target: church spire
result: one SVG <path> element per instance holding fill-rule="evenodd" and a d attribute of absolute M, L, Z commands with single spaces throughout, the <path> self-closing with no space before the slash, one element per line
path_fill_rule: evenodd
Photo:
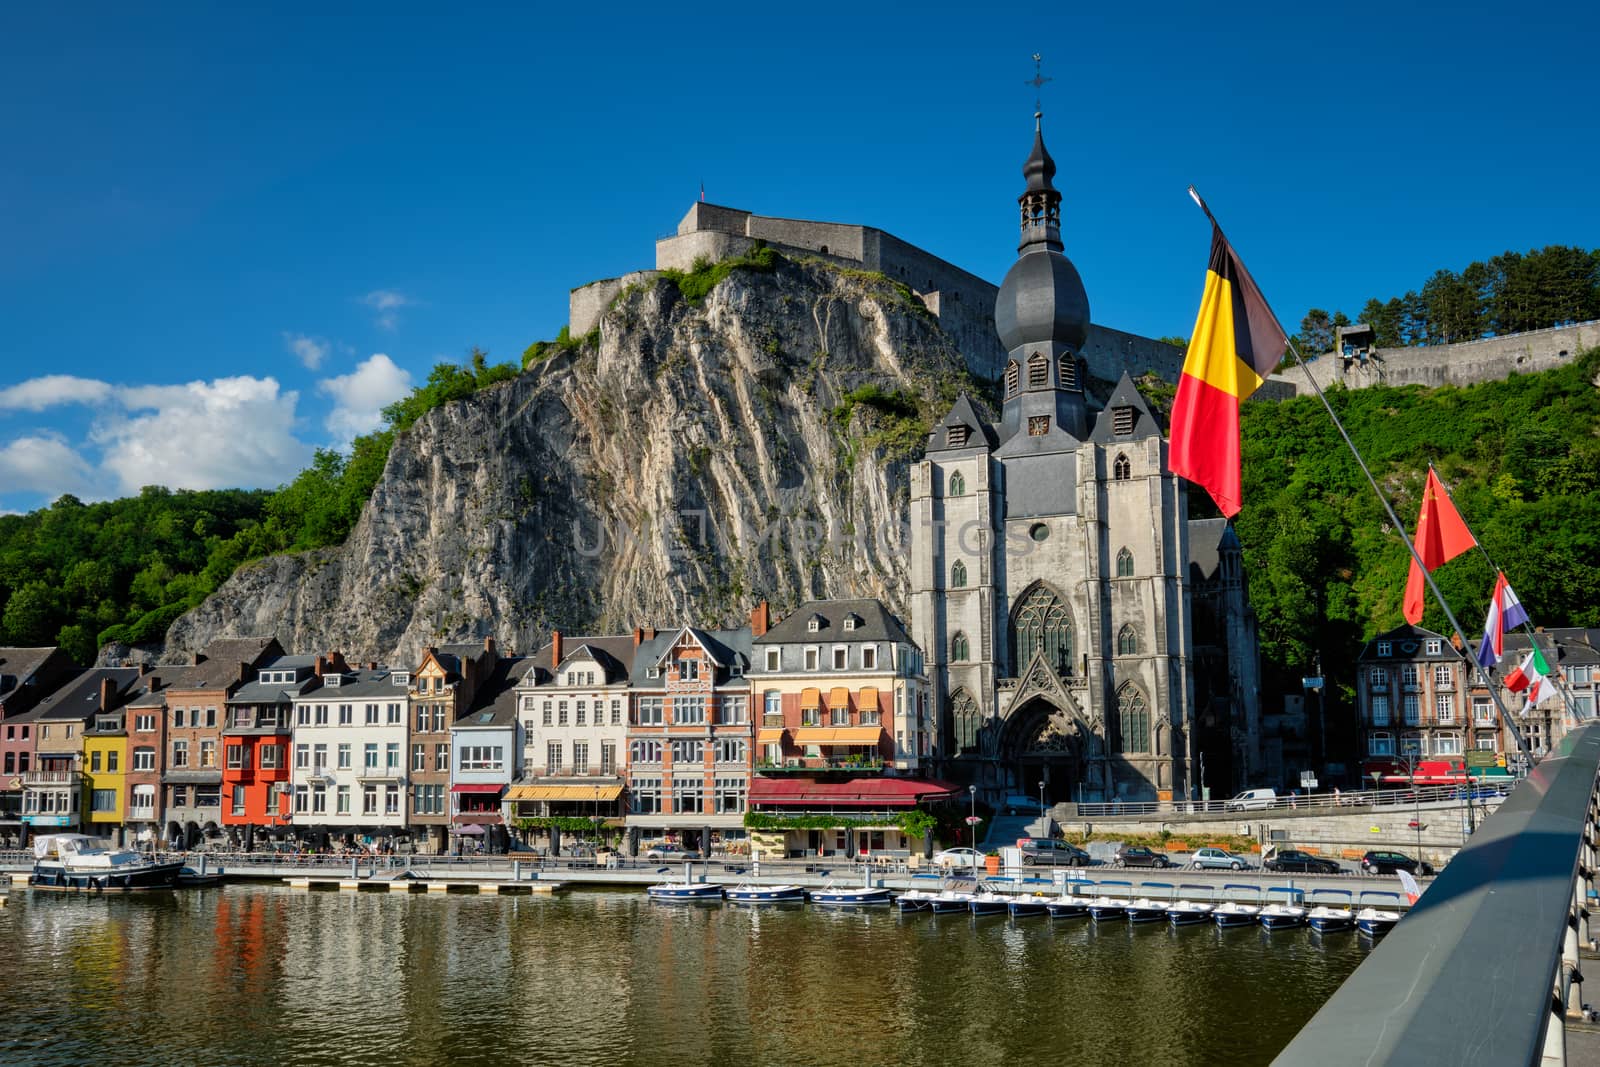
<path fill-rule="evenodd" d="M 1035 114 L 1035 137 L 1031 152 L 1023 168 L 1025 191 L 1018 199 L 1021 210 L 1021 239 L 1018 249 L 1019 253 L 1029 250 L 1031 246 L 1058 251 L 1063 250 L 1060 234 L 1060 194 L 1052 184 L 1057 167 L 1044 144 L 1042 133 L 1042 101 L 1036 96 Z M 1026 83 L 1035 87 L 1036 93 L 1041 86 L 1052 79 L 1043 76 L 1040 69 L 1041 55 L 1035 52 L 1036 75 Z"/>

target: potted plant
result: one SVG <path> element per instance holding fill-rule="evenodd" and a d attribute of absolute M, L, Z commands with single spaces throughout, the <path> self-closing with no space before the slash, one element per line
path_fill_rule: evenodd
<path fill-rule="evenodd" d="M 1000 862 L 1000 857 L 998 851 L 990 851 L 985 854 L 984 862 L 986 871 L 989 875 L 993 876 L 999 874 Z"/>

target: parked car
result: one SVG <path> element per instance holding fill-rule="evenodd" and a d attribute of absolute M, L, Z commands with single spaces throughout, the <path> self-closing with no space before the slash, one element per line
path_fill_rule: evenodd
<path fill-rule="evenodd" d="M 936 852 L 933 856 L 931 861 L 934 866 L 946 868 L 966 868 L 981 867 L 983 863 L 984 853 L 973 848 L 965 847 L 955 847 Z"/>
<path fill-rule="evenodd" d="M 1233 811 L 1263 809 L 1274 807 L 1278 796 L 1273 788 L 1257 788 L 1244 791 L 1237 795 L 1226 803 L 1226 810 Z"/>
<path fill-rule="evenodd" d="M 698 850 L 683 849 L 675 846 L 658 846 L 648 849 L 644 854 L 646 859 L 657 861 L 664 860 L 673 861 L 698 860 L 702 858 Z"/>
<path fill-rule="evenodd" d="M 1253 866 L 1247 858 L 1218 848 L 1202 848 L 1193 853 L 1192 866 L 1197 869 L 1223 869 L 1240 870 L 1249 869 Z"/>
<path fill-rule="evenodd" d="M 1017 845 L 1021 852 L 1022 863 L 1026 866 L 1044 865 L 1086 867 L 1092 862 L 1087 852 L 1069 843 L 1052 839 L 1027 837 L 1018 839 Z"/>
<path fill-rule="evenodd" d="M 1374 850 L 1364 853 L 1361 862 L 1362 869 L 1369 874 L 1391 874 L 1398 870 L 1404 870 L 1414 875 L 1431 876 L 1435 873 L 1433 866 L 1425 861 L 1420 863 L 1420 872 L 1418 862 L 1405 854 L 1391 851 L 1378 851 Z"/>
<path fill-rule="evenodd" d="M 1329 874 L 1337 874 L 1342 872 L 1340 865 L 1333 861 L 1298 850 L 1281 850 L 1262 864 L 1265 870 L 1277 872 L 1295 872 Z"/>
<path fill-rule="evenodd" d="M 1165 868 L 1175 865 L 1166 854 L 1141 846 L 1128 846 L 1124 845 L 1115 852 L 1115 862 L 1126 867 L 1144 867 Z"/>
<path fill-rule="evenodd" d="M 1008 814 L 1041 814 L 1042 810 L 1039 799 L 1019 794 L 1005 796 L 1003 806 Z"/>

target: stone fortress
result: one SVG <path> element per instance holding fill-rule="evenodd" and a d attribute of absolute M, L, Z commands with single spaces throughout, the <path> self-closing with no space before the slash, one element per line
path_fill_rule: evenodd
<path fill-rule="evenodd" d="M 698 201 L 681 220 L 675 233 L 656 241 L 656 270 L 689 270 L 701 257 L 710 262 L 748 252 L 760 241 L 786 255 L 817 257 L 848 268 L 878 272 L 909 287 L 934 315 L 965 356 L 970 371 L 987 381 L 999 378 L 1006 356 L 995 329 L 994 308 L 999 291 L 994 285 L 934 255 L 881 230 L 866 226 L 769 217 Z M 1081 351 L 1090 375 L 1104 381 L 1116 381 L 1125 366 L 1137 374 L 1148 370 L 1175 384 L 1182 368 L 1183 350 L 1162 342 L 1091 323 Z M 618 278 L 595 281 L 572 290 L 569 300 L 569 330 L 576 337 L 595 329 L 607 307 L 625 287 L 655 277 L 655 271 L 635 271 Z"/>

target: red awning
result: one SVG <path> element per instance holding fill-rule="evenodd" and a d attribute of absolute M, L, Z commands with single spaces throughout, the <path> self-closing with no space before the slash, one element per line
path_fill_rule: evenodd
<path fill-rule="evenodd" d="M 958 787 L 942 781 L 884 777 L 821 782 L 814 779 L 789 777 L 775 778 L 756 777 L 750 783 L 749 800 L 750 804 L 789 807 L 821 806 L 912 807 L 921 802 L 950 798 L 960 793 Z"/>
<path fill-rule="evenodd" d="M 499 794 L 505 787 L 501 784 L 456 784 L 451 787 L 452 793 L 493 794 Z"/>

